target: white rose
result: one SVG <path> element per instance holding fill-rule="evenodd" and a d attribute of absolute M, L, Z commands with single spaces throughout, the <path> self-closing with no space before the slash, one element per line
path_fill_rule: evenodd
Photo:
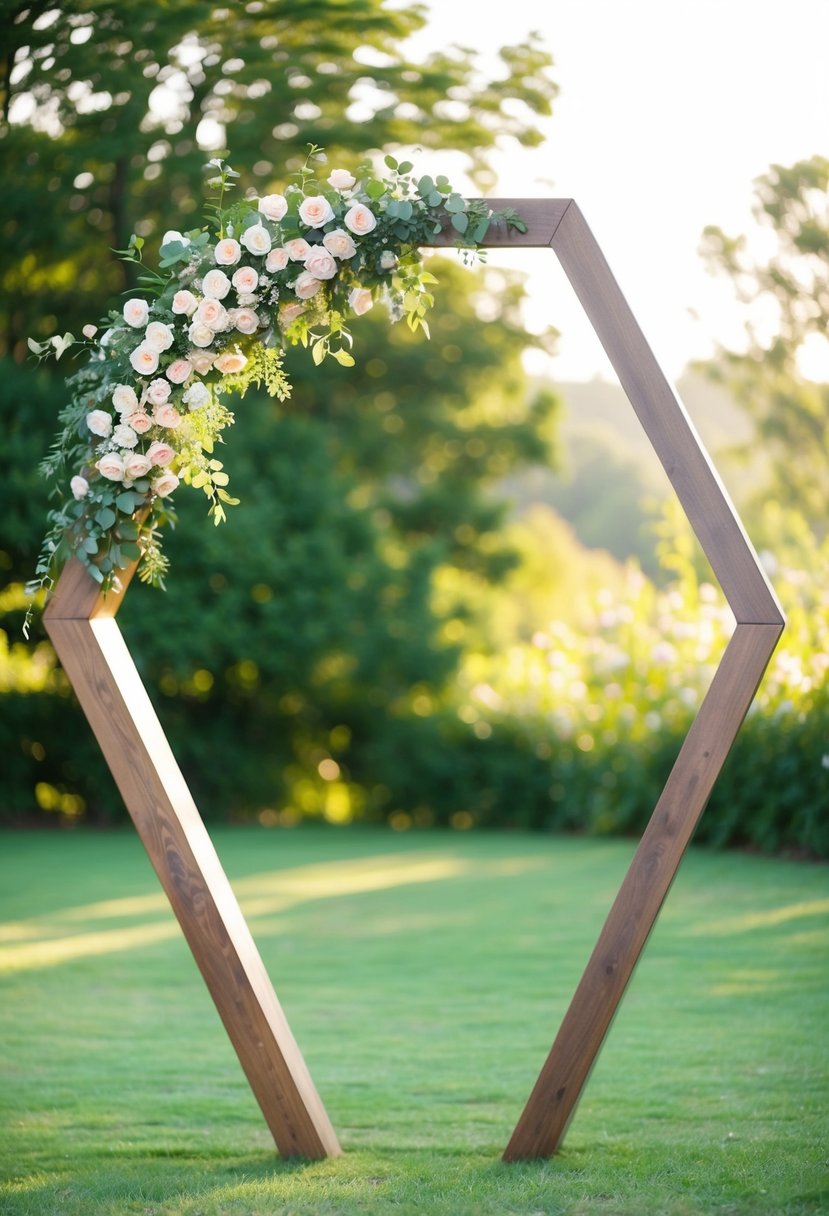
<path fill-rule="evenodd" d="M 270 251 L 266 258 L 265 267 L 268 272 L 273 273 L 284 270 L 288 263 L 289 259 L 289 252 L 287 248 L 277 248 Z"/>
<path fill-rule="evenodd" d="M 195 310 L 199 301 L 190 290 L 180 290 L 175 293 L 171 307 L 172 312 L 178 315 L 183 315 L 190 316 Z"/>
<path fill-rule="evenodd" d="M 191 410 L 199 409 L 203 407 L 210 401 L 211 397 L 210 391 L 204 383 L 200 381 L 196 381 L 187 389 L 183 396 L 184 402 L 188 405 Z"/>
<path fill-rule="evenodd" d="M 89 483 L 82 475 L 74 475 L 70 481 L 70 489 L 75 499 L 79 500 L 85 497 L 89 489 Z"/>
<path fill-rule="evenodd" d="M 343 221 L 346 227 L 356 235 L 366 235 L 376 227 L 377 221 L 371 210 L 362 203 L 354 203 L 346 214 Z"/>
<path fill-rule="evenodd" d="M 123 385 L 117 385 L 113 391 L 112 396 L 112 402 L 118 412 L 122 414 L 127 414 L 138 408 L 138 401 L 137 396 L 134 390 L 131 386 Z"/>
<path fill-rule="evenodd" d="M 334 169 L 329 176 L 327 180 L 329 185 L 333 188 L 339 190 L 349 190 L 355 185 L 356 179 L 349 171 L 342 169 Z"/>
<path fill-rule="evenodd" d="M 285 216 L 287 209 L 287 201 L 283 195 L 279 194 L 271 194 L 260 198 L 258 206 L 258 210 L 268 219 L 275 222 L 279 221 Z"/>
<path fill-rule="evenodd" d="M 293 290 L 299 299 L 306 300 L 312 297 L 318 290 L 322 283 L 305 270 L 297 279 L 293 286 Z"/>
<path fill-rule="evenodd" d="M 323 239 L 323 246 L 334 256 L 341 259 L 353 258 L 356 252 L 356 247 L 350 234 L 342 229 L 338 229 L 326 234 Z"/>
<path fill-rule="evenodd" d="M 112 430 L 112 418 L 108 413 L 102 410 L 94 410 L 86 415 L 86 423 L 89 430 L 96 435 L 105 438 L 109 436 Z"/>
<path fill-rule="evenodd" d="M 231 281 L 225 273 L 219 269 L 211 269 L 204 277 L 202 287 L 205 296 L 217 300 L 221 300 L 225 298 L 230 291 Z"/>
<path fill-rule="evenodd" d="M 217 265 L 235 265 L 239 260 L 241 256 L 241 248 L 238 242 L 231 238 L 225 238 L 218 243 L 214 250 L 214 260 Z"/>
<path fill-rule="evenodd" d="M 190 326 L 188 332 L 189 339 L 196 347 L 206 347 L 211 344 L 215 336 L 214 331 L 207 325 L 200 321 L 196 320 Z"/>
<path fill-rule="evenodd" d="M 246 334 L 254 334 L 259 327 L 259 317 L 253 309 L 249 308 L 241 308 L 231 311 L 230 316 L 231 323 L 240 332 Z"/>
<path fill-rule="evenodd" d="M 129 425 L 125 423 L 120 423 L 114 427 L 112 434 L 112 440 L 121 448 L 132 448 L 138 443 L 138 436 L 134 429 Z"/>
<path fill-rule="evenodd" d="M 337 272 L 337 264 L 334 258 L 327 250 L 316 247 L 304 262 L 305 270 L 321 281 L 333 278 Z"/>
<path fill-rule="evenodd" d="M 194 320 L 196 324 L 200 323 L 207 326 L 214 332 L 220 332 L 226 329 L 228 325 L 228 317 L 225 307 L 216 299 L 208 296 L 201 301 L 195 314 Z"/>
<path fill-rule="evenodd" d="M 132 452 L 124 459 L 125 475 L 133 481 L 146 475 L 152 466 L 148 456 L 141 453 Z"/>
<path fill-rule="evenodd" d="M 241 237 L 241 242 L 248 250 L 252 254 L 259 256 L 267 254 L 271 248 L 271 238 L 267 229 L 260 224 L 255 224 L 245 230 Z"/>
<path fill-rule="evenodd" d="M 348 300 L 350 307 L 356 316 L 363 315 L 373 307 L 373 301 L 371 292 L 369 289 L 357 287 L 350 292 Z"/>
<path fill-rule="evenodd" d="M 135 328 L 143 328 L 146 324 L 148 319 L 149 307 L 147 301 L 139 298 L 131 298 L 124 303 L 123 310 L 123 316 L 128 325 Z"/>
<path fill-rule="evenodd" d="M 381 253 L 380 262 L 380 266 L 382 270 L 390 270 L 395 268 L 397 264 L 397 258 L 392 250 L 386 249 Z"/>
<path fill-rule="evenodd" d="M 176 359 L 166 369 L 165 374 L 170 383 L 181 384 L 185 382 L 189 376 L 192 370 L 192 364 L 189 358 L 185 359 Z"/>
<path fill-rule="evenodd" d="M 96 463 L 96 467 L 100 474 L 105 478 L 112 481 L 122 481 L 125 473 L 124 459 L 117 453 L 108 453 L 100 458 Z"/>
<path fill-rule="evenodd" d="M 172 331 L 165 323 L 154 321 L 147 326 L 145 332 L 145 343 L 150 349 L 159 353 L 168 350 L 173 343 L 174 336 Z"/>
<path fill-rule="evenodd" d="M 192 350 L 188 352 L 187 360 L 198 375 L 205 375 L 213 365 L 216 357 L 214 352 L 203 350 Z"/>
<path fill-rule="evenodd" d="M 154 350 L 145 343 L 143 343 L 134 350 L 130 356 L 130 363 L 137 372 L 142 375 L 151 375 L 158 369 L 158 352 Z"/>
<path fill-rule="evenodd" d="M 252 267 L 244 266 L 238 268 L 232 276 L 232 284 L 238 294 L 250 294 L 254 292 L 259 282 L 259 276 L 257 271 Z"/>
<path fill-rule="evenodd" d="M 179 484 L 179 479 L 174 473 L 164 473 L 153 482 L 152 487 L 155 494 L 160 497 L 166 497 L 175 491 Z"/>
<path fill-rule="evenodd" d="M 288 252 L 290 260 L 295 261 L 304 261 L 310 252 L 312 248 L 304 238 L 297 238 L 287 242 L 285 246 Z"/>
<path fill-rule="evenodd" d="M 333 219 L 334 215 L 333 209 L 327 199 L 321 196 L 308 196 L 299 207 L 299 217 L 306 226 L 313 228 L 320 228 Z"/>

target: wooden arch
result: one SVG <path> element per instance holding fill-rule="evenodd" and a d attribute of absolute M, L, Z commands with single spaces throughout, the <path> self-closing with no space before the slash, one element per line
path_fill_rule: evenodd
<path fill-rule="evenodd" d="M 557 1149 L 716 779 L 732 745 L 785 623 L 783 614 L 736 513 L 682 405 L 660 369 L 577 205 L 569 199 L 490 200 L 494 210 L 513 206 L 528 223 L 526 234 L 493 226 L 484 243 L 488 247 L 550 248 L 556 253 L 672 485 L 736 618 L 736 627 L 635 854 L 543 1068 L 503 1155 L 508 1161 L 549 1156 Z M 242 914 L 114 618 L 133 571 L 127 571 L 121 591 L 104 597 L 81 563 L 73 559 L 64 570 L 44 614 L 46 629 L 95 735 L 199 967 L 281 1154 L 317 1158 L 340 1154 L 337 1138 L 298 1048 Z"/>

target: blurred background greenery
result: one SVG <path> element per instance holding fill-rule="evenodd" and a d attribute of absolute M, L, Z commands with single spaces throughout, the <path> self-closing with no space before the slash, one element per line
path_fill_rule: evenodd
<path fill-rule="evenodd" d="M 612 833 L 638 832 L 646 821 L 726 642 L 731 618 L 619 388 L 605 383 L 549 385 L 526 375 L 521 277 L 488 267 L 472 272 L 444 256 L 430 344 L 369 315 L 358 322 L 356 368 L 314 367 L 302 351 L 289 358 L 295 393 L 286 407 L 250 393 L 239 406 L 226 461 L 242 503 L 222 529 L 205 526 L 202 503 L 179 496 L 180 527 L 167 546 L 174 567 L 166 595 L 135 586 L 119 619 L 204 816 L 286 826 L 304 819 L 388 821 L 394 828 L 502 826 Z M 44 634 L 23 644 L 24 581 L 31 576 L 48 503 L 36 468 L 54 432 L 65 370 L 38 370 L 27 358 L 26 340 L 82 327 L 131 286 L 128 268 L 113 255 L 134 230 L 152 242 L 200 215 L 205 150 L 223 127 L 245 189 L 277 190 L 314 140 L 345 166 L 369 150 L 408 148 L 460 150 L 480 190 L 493 186 L 487 155 L 498 144 L 535 145 L 557 94 L 552 58 L 536 39 L 503 50 L 497 79 L 470 52 L 450 49 L 410 63 L 399 48 L 425 20 L 416 5 L 389 10 L 378 0 L 259 1 L 227 10 L 196 0 L 149 7 L 138 0 L 13 3 L 5 9 L 0 147 L 12 179 L 0 202 L 1 527 L 0 740 L 4 772 L 1 822 L 109 825 L 126 814 Z M 705 233 L 706 256 L 746 303 L 746 345 L 691 371 L 679 388 L 735 496 L 789 616 L 789 626 L 698 832 L 708 842 L 829 856 L 829 619 L 826 458 L 829 387 L 804 378 L 797 354 L 826 327 L 829 308 L 829 162 L 818 156 L 789 167 L 773 166 L 757 186 L 757 206 L 770 234 L 766 261 L 754 266 L 743 243 L 713 227 Z"/>

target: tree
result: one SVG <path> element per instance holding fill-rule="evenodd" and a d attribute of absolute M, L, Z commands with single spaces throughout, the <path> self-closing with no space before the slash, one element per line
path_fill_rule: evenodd
<path fill-rule="evenodd" d="M 746 346 L 744 350 L 721 349 L 710 372 L 728 385 L 751 414 L 769 459 L 770 473 L 761 486 L 760 498 L 773 495 L 805 516 L 818 536 L 826 535 L 828 502 L 825 455 L 829 449 L 829 385 L 805 377 L 804 360 L 809 350 L 822 344 L 826 354 L 829 328 L 829 159 L 817 156 L 788 167 L 776 165 L 757 181 L 755 213 L 772 238 L 772 252 L 760 262 L 751 254 L 746 237 L 728 237 L 717 227 L 706 228 L 704 251 L 713 269 L 730 277 L 746 315 Z"/>

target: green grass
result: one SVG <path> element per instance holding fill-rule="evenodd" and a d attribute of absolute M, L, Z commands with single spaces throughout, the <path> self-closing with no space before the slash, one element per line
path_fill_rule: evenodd
<path fill-rule="evenodd" d="M 829 869 L 819 866 L 693 850 L 686 859 L 560 1152 L 552 1161 L 506 1166 L 499 1158 L 544 1058 L 631 854 L 631 844 L 541 837 L 220 829 L 214 835 L 283 1004 L 346 1151 L 342 1159 L 313 1164 L 280 1161 L 207 994 L 133 834 L 11 834 L 0 837 L 0 1213 L 72 1216 L 325 1216 L 329 1214 L 543 1214 L 791 1216 L 829 1212 L 829 1080 L 827 1076 Z"/>

